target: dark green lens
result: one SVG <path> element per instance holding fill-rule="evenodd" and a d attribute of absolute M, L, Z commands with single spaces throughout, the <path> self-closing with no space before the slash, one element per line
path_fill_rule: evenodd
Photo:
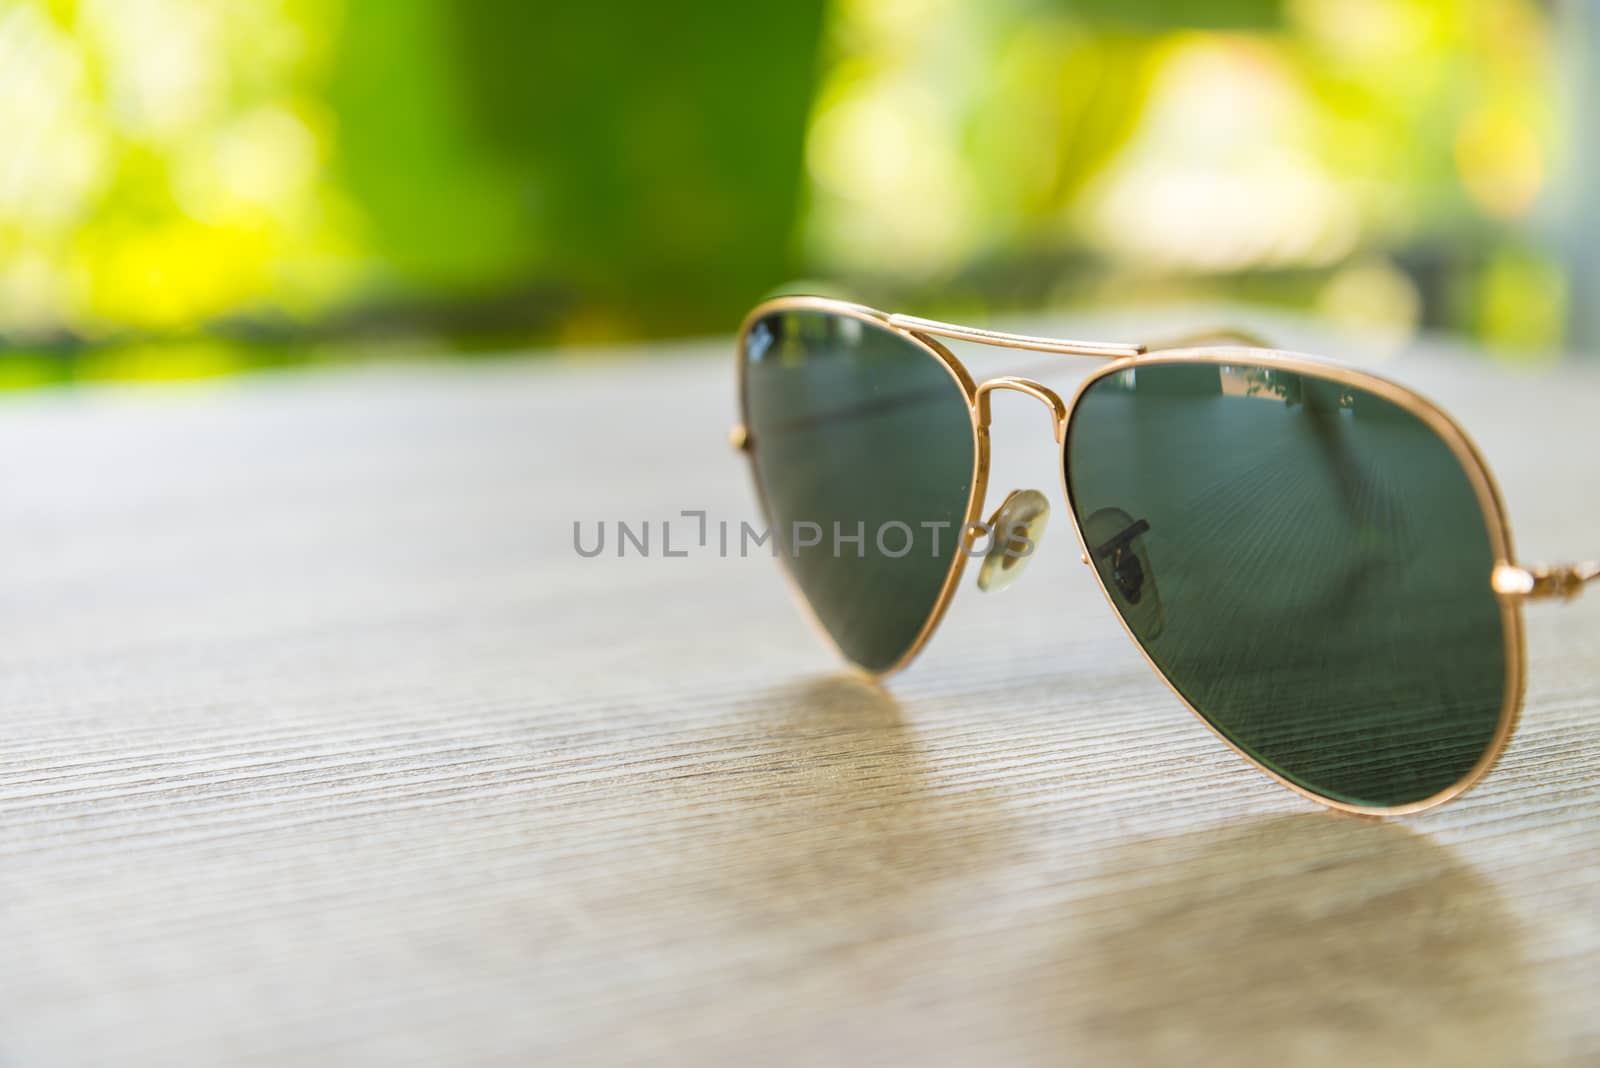
<path fill-rule="evenodd" d="M 1425 800 L 1459 782 L 1493 745 L 1507 694 L 1506 634 L 1490 578 L 1496 560 L 1484 511 L 1459 458 L 1437 432 L 1415 414 L 1371 392 L 1326 379 L 1259 366 L 1189 362 L 1144 365 L 1096 380 L 1081 396 L 1071 419 L 1065 455 L 1070 498 L 1104 587 L 1148 655 L 1177 690 L 1221 733 L 1262 764 L 1317 795 L 1360 806 L 1390 807 Z"/>
<path fill-rule="evenodd" d="M 778 312 L 759 319 L 747 333 L 743 352 L 745 418 L 774 541 L 818 618 L 848 658 L 870 671 L 892 667 L 912 646 L 934 610 L 958 552 L 972 484 L 975 445 L 969 406 L 958 382 L 936 357 L 883 326 L 845 315 L 805 310 Z"/>

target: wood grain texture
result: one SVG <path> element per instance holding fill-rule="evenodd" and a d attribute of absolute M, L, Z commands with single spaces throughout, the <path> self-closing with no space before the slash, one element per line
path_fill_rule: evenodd
<path fill-rule="evenodd" d="M 0 693 L 0 1064 L 640 1063 L 1578 1065 L 1600 1056 L 1600 596 L 1528 611 L 1531 681 L 1521 730 L 1498 770 L 1466 798 L 1425 817 L 1382 823 L 1328 814 L 1275 785 L 1222 747 L 1153 678 L 1080 565 L 1060 516 L 1025 576 L 1003 595 L 964 587 L 923 659 L 884 690 L 845 676 L 794 610 L 774 561 L 763 557 L 579 558 L 572 522 L 663 520 L 691 508 L 734 523 L 753 516 L 744 470 L 723 444 L 732 404 L 729 356 L 710 343 L 575 362 L 523 361 L 324 371 L 201 385 L 17 396 L 0 403 Z M 1471 428 L 1501 479 L 1526 558 L 1592 557 L 1600 544 L 1594 460 L 1600 377 L 1503 372 L 1422 352 L 1387 370 L 1445 403 Z M 1061 507 L 1047 420 L 1028 397 L 999 395 L 991 505 L 1014 487 L 1037 486 Z M 993 355 L 972 361 L 979 376 L 1016 369 Z"/>

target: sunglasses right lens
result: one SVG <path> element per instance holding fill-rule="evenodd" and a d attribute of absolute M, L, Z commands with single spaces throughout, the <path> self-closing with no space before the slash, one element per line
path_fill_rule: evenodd
<path fill-rule="evenodd" d="M 1254 760 L 1312 793 L 1347 804 L 1384 808 L 1428 800 L 1462 781 L 1494 745 L 1508 697 L 1507 620 L 1489 582 L 1497 558 L 1483 506 L 1456 451 L 1417 414 L 1379 395 L 1323 378 L 1268 367 L 1160 361 L 1098 379 L 1085 390 L 1074 410 L 1065 452 L 1069 496 L 1100 579 L 1117 610 L 1157 668 L 1203 717 Z"/>
<path fill-rule="evenodd" d="M 877 322 L 825 311 L 797 310 L 769 313 L 752 324 L 743 339 L 743 406 L 757 476 L 776 546 L 817 618 L 847 658 L 873 673 L 894 668 L 913 647 L 936 610 L 959 553 L 975 470 L 975 436 L 967 397 L 955 375 L 933 354 Z"/>

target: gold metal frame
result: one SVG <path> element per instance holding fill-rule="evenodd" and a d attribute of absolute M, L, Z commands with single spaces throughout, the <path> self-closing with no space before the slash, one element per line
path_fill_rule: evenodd
<path fill-rule="evenodd" d="M 1255 759 L 1215 728 L 1178 690 L 1151 658 L 1114 605 L 1098 568 L 1091 568 L 1112 612 L 1152 670 L 1203 725 L 1248 762 L 1303 797 L 1332 808 L 1368 816 L 1402 815 L 1432 808 L 1466 792 L 1492 768 L 1508 744 L 1521 710 L 1526 670 L 1522 601 L 1541 598 L 1570 598 L 1600 576 L 1600 564 L 1517 565 L 1502 498 L 1485 461 L 1467 434 L 1447 413 L 1412 390 L 1371 374 L 1267 346 L 1254 335 L 1227 329 L 1167 345 L 1075 341 L 1014 334 L 883 312 L 861 305 L 821 297 L 793 296 L 766 301 L 751 311 L 739 329 L 737 373 L 740 420 L 729 435 L 733 446 L 749 455 L 759 444 L 750 436 L 742 354 L 747 333 L 759 319 L 775 312 L 812 310 L 857 319 L 890 330 L 941 363 L 967 400 L 974 438 L 974 466 L 962 540 L 933 608 L 911 646 L 894 664 L 879 673 L 853 667 L 878 680 L 905 668 L 920 652 L 945 613 L 964 572 L 970 545 L 986 499 L 989 461 L 990 394 L 999 390 L 1019 391 L 1043 402 L 1051 410 L 1055 441 L 1064 447 L 1077 403 L 1093 383 L 1132 367 L 1177 363 L 1227 364 L 1241 362 L 1295 373 L 1310 374 L 1380 396 L 1422 420 L 1442 438 L 1465 470 L 1482 509 L 1496 563 L 1489 580 L 1501 606 L 1507 665 L 1506 689 L 1497 731 L 1486 753 L 1460 780 L 1429 798 L 1393 807 L 1358 806 L 1327 797 L 1292 782 Z M 1085 377 L 1067 402 L 1055 390 L 1030 379 L 1008 376 L 977 383 L 939 338 L 1041 352 L 1096 357 L 1109 361 Z M 1063 462 L 1062 488 L 1083 561 L 1089 562 L 1089 547 L 1074 508 Z M 792 591 L 814 628 L 833 644 L 785 564 Z M 766 490 L 750 454 L 752 475 L 763 516 L 770 522 Z"/>

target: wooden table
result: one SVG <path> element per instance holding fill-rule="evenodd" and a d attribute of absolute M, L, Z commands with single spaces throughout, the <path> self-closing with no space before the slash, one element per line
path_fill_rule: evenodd
<path fill-rule="evenodd" d="M 726 342 L 550 359 L 344 368 L 187 385 L 11 395 L 0 401 L 4 736 L 0 748 L 0 1064 L 665 1063 L 804 1064 L 1600 1064 L 1600 597 L 1529 609 L 1530 686 L 1522 730 L 1497 771 L 1462 801 L 1422 817 L 1381 823 L 1327 813 L 1275 785 L 1218 744 L 1146 669 L 1080 564 L 1060 516 L 1026 575 L 1003 595 L 963 588 L 941 632 L 912 671 L 882 690 L 844 674 L 797 614 L 771 558 L 723 559 L 674 526 L 675 558 L 575 554 L 573 522 L 668 520 L 689 508 L 735 523 L 754 514 L 743 467 L 723 443 L 733 404 Z M 1459 413 L 1501 477 L 1526 559 L 1580 557 L 1600 551 L 1600 374 L 1515 372 L 1423 351 L 1386 368 Z M 992 503 L 1012 487 L 1037 486 L 1060 504 L 1047 419 L 1028 397 L 999 395 Z M 991 355 L 973 361 L 980 376 L 1013 368 Z"/>

